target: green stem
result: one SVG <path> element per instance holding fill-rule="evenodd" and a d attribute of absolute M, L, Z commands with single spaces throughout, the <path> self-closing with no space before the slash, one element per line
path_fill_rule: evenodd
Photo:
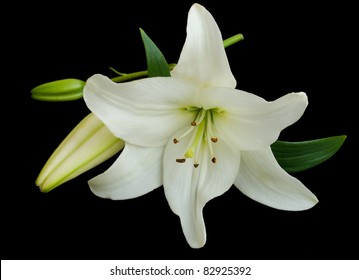
<path fill-rule="evenodd" d="M 143 71 L 140 71 L 128 74 L 124 74 L 120 76 L 112 78 L 110 79 L 113 81 L 118 83 L 123 82 L 140 78 L 145 77 L 147 76 L 148 72 L 147 70 Z"/>
<path fill-rule="evenodd" d="M 224 47 L 225 48 L 226 48 L 244 39 L 244 38 L 243 34 L 239 34 L 241 33 L 237 34 L 228 38 L 223 41 Z"/>
<path fill-rule="evenodd" d="M 122 72 L 120 76 L 118 76 L 110 79 L 114 82 L 121 83 L 119 82 L 124 82 L 137 79 L 140 78 L 145 77 L 148 75 L 148 71 L 146 70 L 143 71 L 140 71 L 127 74 L 123 73 Z M 169 69 L 171 70 L 177 65 L 174 63 L 170 64 L 169 65 Z M 115 71 L 118 73 L 120 72 Z"/>

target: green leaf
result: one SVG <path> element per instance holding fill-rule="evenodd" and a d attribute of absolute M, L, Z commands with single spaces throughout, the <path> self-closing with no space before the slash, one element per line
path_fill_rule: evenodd
<path fill-rule="evenodd" d="M 145 49 L 147 62 L 148 72 L 148 77 L 168 77 L 170 76 L 170 72 L 168 64 L 164 56 L 160 50 L 159 50 L 155 44 L 147 35 L 142 29 L 140 29 L 141 35 Z"/>
<path fill-rule="evenodd" d="M 302 171 L 308 169 L 317 165 L 325 161 L 335 154 L 345 141 L 346 137 L 344 134 L 340 136 L 334 136 L 326 138 L 300 142 L 295 142 L 277 141 L 271 145 L 273 153 L 281 167 L 288 172 L 291 173 Z"/>

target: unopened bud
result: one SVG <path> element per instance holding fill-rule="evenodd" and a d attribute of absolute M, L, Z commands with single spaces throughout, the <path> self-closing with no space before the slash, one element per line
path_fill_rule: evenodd
<path fill-rule="evenodd" d="M 40 187 L 41 192 L 47 192 L 68 181 L 76 177 L 90 169 L 98 165 L 111 157 L 124 148 L 124 141 L 115 137 L 99 119 L 92 113 L 91 113 L 81 121 L 62 142 L 50 157 L 41 171 L 35 183 Z"/>
<path fill-rule="evenodd" d="M 36 87 L 31 90 L 31 98 L 42 101 L 69 101 L 76 100 L 82 98 L 83 94 L 83 90 L 85 83 L 84 81 L 77 79 L 64 79 L 60 80 L 54 81 L 42 84 Z"/>

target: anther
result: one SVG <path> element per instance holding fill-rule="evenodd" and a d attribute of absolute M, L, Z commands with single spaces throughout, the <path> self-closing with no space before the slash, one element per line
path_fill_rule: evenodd
<path fill-rule="evenodd" d="M 214 137 L 212 137 L 211 140 L 213 143 L 217 143 L 218 142 L 218 138 Z"/>
<path fill-rule="evenodd" d="M 198 124 L 194 121 L 192 121 L 191 124 L 192 126 L 196 126 Z"/>
<path fill-rule="evenodd" d="M 180 141 L 178 139 L 174 138 L 173 141 L 174 144 L 176 144 Z"/>
<path fill-rule="evenodd" d="M 216 163 L 216 157 L 213 157 L 211 161 L 213 162 L 211 163 Z"/>
<path fill-rule="evenodd" d="M 182 159 L 176 159 L 176 162 L 179 163 L 185 163 L 186 159 L 184 158 L 180 158 Z"/>
<path fill-rule="evenodd" d="M 196 168 L 200 165 L 197 163 L 195 163 L 194 166 Z"/>

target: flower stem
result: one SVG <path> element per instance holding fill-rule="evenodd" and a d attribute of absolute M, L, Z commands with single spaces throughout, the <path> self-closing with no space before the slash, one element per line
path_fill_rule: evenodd
<path fill-rule="evenodd" d="M 147 76 L 148 72 L 146 69 L 145 71 L 141 71 L 135 72 L 128 74 L 123 74 L 120 76 L 118 76 L 110 79 L 113 81 L 119 83 L 119 82 L 123 82 L 132 80 L 140 78 L 145 77 Z"/>
<path fill-rule="evenodd" d="M 110 79 L 113 81 L 118 83 L 123 82 L 134 80 L 140 78 L 146 77 L 148 75 L 148 71 L 146 70 L 142 71 L 140 71 L 127 74 L 125 73 L 121 73 L 117 71 L 115 71 L 115 72 L 121 75 Z M 170 65 L 169 63 L 169 69 L 172 70 L 175 66 L 176 65 L 175 63 L 171 63 Z M 114 69 L 112 68 L 110 69 L 114 71 Z"/>
<path fill-rule="evenodd" d="M 240 34 L 237 34 L 228 38 L 223 41 L 224 48 L 226 48 L 244 39 L 244 38 L 243 34 L 239 33 Z"/>

